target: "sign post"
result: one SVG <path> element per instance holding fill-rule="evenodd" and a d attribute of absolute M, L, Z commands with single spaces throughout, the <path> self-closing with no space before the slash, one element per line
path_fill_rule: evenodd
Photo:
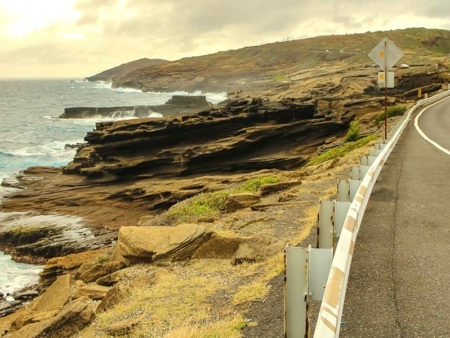
<path fill-rule="evenodd" d="M 387 38 L 383 38 L 378 44 L 368 55 L 384 72 L 378 74 L 378 81 L 379 85 L 383 85 L 385 92 L 385 128 L 384 139 L 387 140 L 387 88 L 394 88 L 394 83 L 393 72 L 388 72 L 392 67 L 404 54 L 392 41 Z"/>

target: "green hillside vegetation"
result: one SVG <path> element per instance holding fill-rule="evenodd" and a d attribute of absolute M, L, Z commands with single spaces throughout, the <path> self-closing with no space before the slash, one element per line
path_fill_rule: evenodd
<path fill-rule="evenodd" d="M 129 82 L 143 81 L 169 75 L 179 78 L 194 76 L 225 78 L 236 76 L 269 76 L 274 79 L 284 78 L 288 79 L 288 75 L 305 69 L 337 65 L 346 66 L 369 66 L 374 63 L 367 55 L 379 42 L 382 38 L 387 37 L 392 40 L 405 54 L 401 62 L 413 65 L 435 63 L 450 53 L 450 31 L 445 30 L 418 28 L 411 28 L 400 30 L 370 32 L 359 34 L 354 34 L 323 36 L 305 39 L 271 43 L 259 46 L 247 47 L 235 50 L 224 51 L 213 54 L 195 57 L 190 57 L 171 62 L 167 62 L 131 71 L 118 80 L 118 84 L 123 84 Z"/>

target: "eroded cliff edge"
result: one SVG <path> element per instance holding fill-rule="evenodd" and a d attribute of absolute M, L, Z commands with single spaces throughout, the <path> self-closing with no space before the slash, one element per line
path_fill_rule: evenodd
<path fill-rule="evenodd" d="M 289 100 L 282 102 L 263 102 L 259 99 L 231 101 L 223 107 L 190 115 L 165 118 L 150 118 L 119 122 L 109 122 L 97 123 L 96 129 L 85 136 L 86 144 L 80 146 L 73 161 L 63 168 L 29 168 L 19 175 L 17 186 L 26 187 L 10 195 L 0 208 L 4 211 L 35 210 L 44 213 L 60 213 L 84 217 L 88 224 L 96 228 L 117 229 L 121 226 L 135 225 L 141 216 L 151 213 L 157 213 L 184 199 L 200 192 L 220 189 L 234 181 L 231 176 L 267 169 L 290 169 L 300 167 L 313 152 L 329 138 L 345 134 L 352 115 L 336 116 L 331 112 L 324 114 L 318 113 L 315 105 L 299 103 Z"/>

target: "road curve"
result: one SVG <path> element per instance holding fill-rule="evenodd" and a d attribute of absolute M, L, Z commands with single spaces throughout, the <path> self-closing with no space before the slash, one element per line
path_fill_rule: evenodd
<path fill-rule="evenodd" d="M 437 102 L 422 110 L 415 118 L 415 126 L 420 135 L 437 148 L 450 155 L 450 114 L 448 108 L 450 104 L 450 97 Z"/>
<path fill-rule="evenodd" d="M 351 268 L 342 320 L 341 337 L 450 337 L 450 172 L 450 156 L 423 138 L 414 125 L 415 114 L 403 133 L 380 174 L 367 207 L 358 236 Z M 447 99 L 425 110 L 418 120 L 418 126 L 427 137 L 443 147 L 450 149 L 450 100 Z"/>

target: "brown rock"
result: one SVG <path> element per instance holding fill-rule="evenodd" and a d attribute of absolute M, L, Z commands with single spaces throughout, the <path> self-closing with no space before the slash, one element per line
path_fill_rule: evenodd
<path fill-rule="evenodd" d="M 119 232 L 118 247 L 122 256 L 133 262 L 151 262 L 163 259 L 181 260 L 189 258 L 197 248 L 207 241 L 211 237 L 211 233 L 205 231 L 202 226 L 195 224 L 181 224 L 175 227 L 153 226 L 155 227 L 138 227 L 134 226 L 128 227 L 122 227 Z"/>
<path fill-rule="evenodd" d="M 96 280 L 96 283 L 103 286 L 111 286 L 119 282 L 121 278 L 121 274 L 117 271 L 110 274 L 104 276 Z"/>
<path fill-rule="evenodd" d="M 83 282 L 88 283 L 93 282 L 102 277 L 106 275 L 110 274 L 123 268 L 126 266 L 123 262 L 113 261 L 111 262 L 98 263 L 96 262 L 87 262 L 82 264 L 79 269 L 76 277 L 82 280 Z"/>
<path fill-rule="evenodd" d="M 35 312 L 39 312 L 56 311 L 60 309 L 70 300 L 71 290 L 74 283 L 73 277 L 70 275 L 64 275 L 59 277 L 58 277 L 56 281 L 39 297 L 33 301 L 32 306 L 29 307 L 31 311 Z"/>
<path fill-rule="evenodd" d="M 44 267 L 42 272 L 40 273 L 39 288 L 41 291 L 45 290 L 49 286 L 60 276 L 66 274 L 70 274 L 74 275 L 78 270 L 79 267 L 85 262 L 90 262 L 95 261 L 107 253 L 109 249 L 100 249 L 74 254 L 70 254 L 66 256 L 61 257 L 57 257 L 49 259 Z"/>
<path fill-rule="evenodd" d="M 226 202 L 225 203 L 225 208 L 227 212 L 232 212 L 249 207 L 260 202 L 261 199 L 259 195 L 254 194 L 250 193 L 240 193 L 236 194 L 230 194 L 227 198 Z"/>
<path fill-rule="evenodd" d="M 216 234 L 212 234 L 210 240 L 197 249 L 195 253 L 193 254 L 192 259 L 227 259 L 231 258 L 235 254 L 238 249 L 240 244 L 245 240 L 237 237 L 233 238 L 225 238 L 220 236 Z"/>
<path fill-rule="evenodd" d="M 117 285 L 111 288 L 110 288 L 101 302 L 98 306 L 96 310 L 96 313 L 100 313 L 106 311 L 123 300 L 126 296 L 128 296 L 130 292 L 129 289 L 122 285 Z"/>
<path fill-rule="evenodd" d="M 69 275 L 63 275 L 58 278 L 41 296 L 35 299 L 28 305 L 27 310 L 15 319 L 11 326 L 13 330 L 19 329 L 28 324 L 45 320 L 50 318 L 60 310 L 66 304 L 70 301 L 72 287 L 74 284 L 73 276 Z"/>
<path fill-rule="evenodd" d="M 60 338 L 71 337 L 91 322 L 96 317 L 92 307 L 89 303 L 89 299 L 86 297 L 81 297 L 67 305 L 58 312 L 57 312 L 53 318 L 26 325 L 19 330 L 8 336 L 12 338 Z"/>
<path fill-rule="evenodd" d="M 77 289 L 73 297 L 74 299 L 79 298 L 83 296 L 86 296 L 90 298 L 90 299 L 97 300 L 103 299 L 111 288 L 109 287 L 99 285 L 95 284 L 90 284 Z"/>
<path fill-rule="evenodd" d="M 281 182 L 275 183 L 265 184 L 260 187 L 261 194 L 262 196 L 266 196 L 283 190 L 286 190 L 294 186 L 302 184 L 301 183 L 301 181 L 296 181 L 292 182 Z"/>
<path fill-rule="evenodd" d="M 264 234 L 260 234 L 254 236 L 241 244 L 232 259 L 232 264 L 239 264 L 245 262 L 253 262 L 262 261 L 280 252 L 282 252 L 285 247 L 286 243 L 285 242 Z"/>

